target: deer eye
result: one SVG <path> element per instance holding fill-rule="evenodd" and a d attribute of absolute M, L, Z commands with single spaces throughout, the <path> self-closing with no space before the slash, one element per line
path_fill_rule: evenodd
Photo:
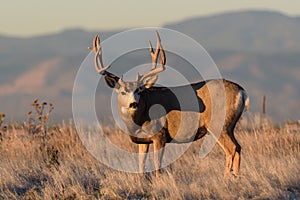
<path fill-rule="evenodd" d="M 127 93 L 122 91 L 121 94 L 123 95 L 127 95 L 125 94 Z"/>

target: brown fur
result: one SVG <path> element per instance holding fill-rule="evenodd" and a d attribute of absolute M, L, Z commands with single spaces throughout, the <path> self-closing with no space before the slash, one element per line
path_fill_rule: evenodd
<path fill-rule="evenodd" d="M 224 151 L 226 156 L 226 162 L 224 174 L 224 179 L 227 180 L 232 167 L 234 176 L 238 174 L 240 163 L 240 158 L 241 148 L 234 136 L 234 129 L 238 120 L 248 105 L 249 101 L 244 89 L 235 83 L 221 79 L 200 82 L 190 85 L 171 88 L 163 87 L 152 87 L 144 89 L 139 95 L 140 98 L 137 109 L 132 112 L 125 114 L 121 112 L 121 104 L 119 101 L 119 113 L 121 118 L 127 126 L 128 130 L 131 134 L 130 138 L 135 143 L 139 144 L 140 162 L 139 166 L 141 173 L 143 171 L 145 159 L 149 148 L 149 144 L 153 143 L 154 147 L 154 162 L 157 176 L 159 175 L 159 171 L 164 150 L 160 151 L 168 142 L 185 143 L 195 141 L 203 137 L 209 132 L 214 135 L 215 127 L 221 124 L 221 133 L 217 141 Z M 166 113 L 157 113 L 154 119 L 150 119 L 149 110 L 155 104 L 161 105 L 165 109 Z M 190 105 L 189 98 L 185 96 L 189 90 L 195 94 L 199 108 L 195 110 L 195 106 Z M 127 91 L 134 91 L 139 84 L 132 81 L 132 83 L 126 83 Z M 151 120 L 162 127 L 153 135 L 153 129 L 150 128 Z M 224 122 L 218 120 L 221 115 L 224 115 Z M 182 100 L 185 107 L 181 107 Z M 118 86 L 118 91 L 123 89 Z M 108 75 L 105 79 L 110 79 Z"/>

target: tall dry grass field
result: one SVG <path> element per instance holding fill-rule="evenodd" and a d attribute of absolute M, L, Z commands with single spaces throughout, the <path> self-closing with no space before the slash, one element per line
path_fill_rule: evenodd
<path fill-rule="evenodd" d="M 90 155 L 81 143 L 74 128 L 71 123 L 67 125 L 63 124 L 50 129 L 45 137 L 39 134 L 29 134 L 27 130 L 17 125 L 10 125 L 6 133 L 2 135 L 2 139 L 0 143 L 0 199 L 140 199 L 279 199 L 300 199 L 300 134 L 292 134 L 282 129 L 269 126 L 262 129 L 249 129 L 237 128 L 236 136 L 242 147 L 242 159 L 240 175 L 237 179 L 232 177 L 227 185 L 222 182 L 225 163 L 225 155 L 219 146 L 215 146 L 212 152 L 202 160 L 198 155 L 200 149 L 201 141 L 193 143 L 185 154 L 170 166 L 164 169 L 161 177 L 157 179 L 151 174 L 150 180 L 134 174 L 115 171 L 102 164 Z M 105 131 L 113 143 L 129 151 L 137 151 L 137 145 L 130 142 L 128 137 L 118 131 L 106 127 Z"/>

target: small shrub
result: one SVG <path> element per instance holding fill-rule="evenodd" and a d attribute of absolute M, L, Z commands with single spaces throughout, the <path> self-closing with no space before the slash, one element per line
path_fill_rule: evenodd
<path fill-rule="evenodd" d="M 4 113 L 0 113 L 0 141 L 2 141 L 4 136 L 4 134 L 7 130 L 7 126 L 3 125 L 5 126 L 2 126 L 3 123 L 5 118 L 5 114 Z"/>
<path fill-rule="evenodd" d="M 42 102 L 41 105 L 38 101 L 38 99 L 36 99 L 32 102 L 31 106 L 35 109 L 32 110 L 27 113 L 28 119 L 28 132 L 32 134 L 35 134 L 40 133 L 44 135 L 45 138 L 47 131 L 47 124 L 49 117 L 50 114 L 54 108 L 53 104 L 52 103 Z"/>
<path fill-rule="evenodd" d="M 53 168 L 57 169 L 60 164 L 58 160 L 58 150 L 52 145 L 50 145 L 46 139 L 47 135 L 48 127 L 48 121 L 50 113 L 53 111 L 54 107 L 52 103 L 49 103 L 45 102 L 39 103 L 39 99 L 35 99 L 31 104 L 34 110 L 30 110 L 27 114 L 28 118 L 28 125 L 27 129 L 29 134 L 38 134 L 43 137 L 38 137 L 41 139 L 40 144 L 40 148 L 39 148 L 42 154 L 47 167 L 50 169 L 54 169 Z"/>
<path fill-rule="evenodd" d="M 53 146 L 47 148 L 47 159 L 48 159 L 47 163 L 47 167 L 50 169 L 54 168 L 57 169 L 58 169 L 59 165 L 60 165 L 59 161 L 59 157 L 58 156 L 59 152 L 58 149 Z"/>

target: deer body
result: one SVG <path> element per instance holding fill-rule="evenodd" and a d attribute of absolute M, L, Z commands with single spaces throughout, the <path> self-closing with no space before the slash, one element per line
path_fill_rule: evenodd
<path fill-rule="evenodd" d="M 138 108 L 139 112 L 127 113 L 120 112 L 119 108 L 119 114 L 124 122 L 127 122 L 126 125 L 131 128 L 129 132 L 134 133 L 139 130 L 143 130 L 147 136 L 147 131 L 142 128 L 147 127 L 152 120 L 157 121 L 159 127 L 163 128 L 165 133 L 167 142 L 180 143 L 191 142 L 201 138 L 206 134 L 209 129 L 211 117 L 210 118 L 211 110 L 211 99 L 207 84 L 223 82 L 227 98 L 226 99 L 226 120 L 224 125 L 228 126 L 230 125 L 234 126 L 233 122 L 243 111 L 245 107 L 245 102 L 247 98 L 246 93 L 244 93 L 244 89 L 234 83 L 224 79 L 217 80 L 211 80 L 207 82 L 201 82 L 193 84 L 190 86 L 183 86 L 175 88 L 153 87 L 140 93 L 140 103 Z M 182 109 L 178 100 L 173 92 L 174 90 L 181 91 L 183 96 L 188 88 L 192 88 L 198 97 L 199 109 L 195 109 L 193 106 Z M 159 112 L 154 120 L 149 117 L 149 109 L 154 105 L 160 105 L 166 110 L 166 115 L 162 117 Z M 134 143 L 143 143 L 147 144 L 152 143 L 155 138 L 150 130 L 149 137 L 137 138 L 131 138 Z M 181 125 L 181 129 L 192 131 L 190 132 L 184 131 L 185 135 L 181 135 L 179 129 Z M 237 105 L 237 101 L 242 103 Z M 138 132 L 136 137 L 139 137 Z"/>
<path fill-rule="evenodd" d="M 160 43 L 160 39 L 157 32 L 158 41 L 155 53 L 150 42 L 150 49 L 153 65 L 151 71 L 142 76 L 138 75 L 136 81 L 132 82 L 124 82 L 122 79 L 107 71 L 110 66 L 103 68 L 102 64 L 101 51 L 99 36 L 95 36 L 93 50 L 95 53 L 95 66 L 97 71 L 103 75 L 108 86 L 115 89 L 118 93 L 118 110 L 120 117 L 126 125 L 127 130 L 130 134 L 131 141 L 139 145 L 139 164 L 140 172 L 144 172 L 144 165 L 147 153 L 149 149 L 149 144 L 154 144 L 154 163 L 157 177 L 159 175 L 165 143 L 185 143 L 194 141 L 200 139 L 208 133 L 213 131 L 212 123 L 222 123 L 221 133 L 217 141 L 224 151 L 226 155 L 226 164 L 223 178 L 227 179 L 230 173 L 231 168 L 233 168 L 233 174 L 237 175 L 240 163 L 240 154 L 241 148 L 234 136 L 234 129 L 236 124 L 243 112 L 248 107 L 249 101 L 247 94 L 243 88 L 237 84 L 224 79 L 219 79 L 199 82 L 189 85 L 170 88 L 153 86 L 157 78 L 158 73 L 164 70 L 165 59 L 165 55 Z M 225 112 L 224 121 L 219 122 L 212 116 L 217 116 L 224 115 Z M 159 52 L 161 55 L 160 68 L 155 68 Z M 219 94 L 222 89 L 225 98 L 219 98 Z M 154 111 L 150 110 L 155 106 L 159 106 Z M 193 95 L 187 96 L 187 91 Z M 196 101 L 191 100 L 196 97 Z"/>

